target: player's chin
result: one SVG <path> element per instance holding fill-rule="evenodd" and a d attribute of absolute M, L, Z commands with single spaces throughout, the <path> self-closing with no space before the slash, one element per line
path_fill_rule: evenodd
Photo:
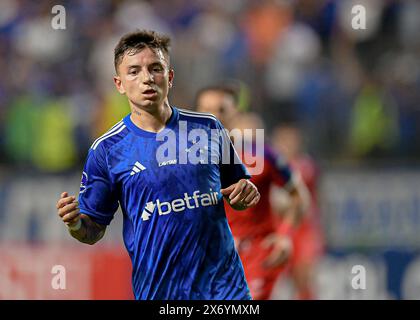
<path fill-rule="evenodd" d="M 142 109 L 146 110 L 150 110 L 154 109 L 159 105 L 159 101 L 154 99 L 140 99 L 142 100 L 138 101 L 137 105 L 141 107 Z"/>

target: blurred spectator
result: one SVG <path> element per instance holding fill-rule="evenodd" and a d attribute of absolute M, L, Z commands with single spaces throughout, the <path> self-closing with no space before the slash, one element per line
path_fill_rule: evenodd
<path fill-rule="evenodd" d="M 395 147 L 398 141 L 398 116 L 397 111 L 392 102 L 389 96 L 385 95 L 379 87 L 373 82 L 367 80 L 356 98 L 351 120 L 350 137 L 350 149 L 357 157 L 381 155 Z"/>
<path fill-rule="evenodd" d="M 67 119 L 68 134 L 76 145 L 63 162 L 63 167 L 52 165 L 56 172 L 77 165 L 84 156 L 80 151 L 128 110 L 114 94 L 112 78 L 114 71 L 110 62 L 117 37 L 124 32 L 136 28 L 150 28 L 171 34 L 174 40 L 171 63 L 175 70 L 176 94 L 171 95 L 171 104 L 191 105 L 197 88 L 228 78 L 239 78 L 249 90 L 249 104 L 265 119 L 270 130 L 279 121 L 295 120 L 311 138 L 307 148 L 317 157 L 335 161 L 355 157 L 360 161 L 373 155 L 380 159 L 416 159 L 420 154 L 415 145 L 419 138 L 420 113 L 416 104 L 420 85 L 419 44 L 416 32 L 420 23 L 416 14 L 420 9 L 418 1 L 355 1 L 351 0 L 295 1 L 198 1 L 192 4 L 187 1 L 135 1 L 93 0 L 88 2 L 79 0 L 63 2 L 66 12 L 66 30 L 51 29 L 53 0 L 39 4 L 25 0 L 7 0 L 0 3 L 0 67 L 9 76 L 0 78 L 0 127 L 3 134 L 0 143 L 2 162 L 11 165 L 24 163 L 33 167 L 44 167 L 25 147 L 34 136 L 30 118 L 42 108 L 49 110 L 43 119 L 62 112 L 69 115 Z M 352 8 L 356 3 L 366 7 L 367 30 L 351 29 Z M 53 112 L 45 101 L 59 101 L 59 112 Z M 42 134 L 52 134 L 53 130 L 47 129 Z"/>
<path fill-rule="evenodd" d="M 27 97 L 22 97 L 13 105 L 6 117 L 6 130 L 5 135 L 7 155 L 16 163 L 28 167 L 31 163 L 34 168 L 44 171 L 51 172 L 60 172 L 73 168 L 76 163 L 76 148 L 74 139 L 73 122 L 69 114 L 70 108 L 64 101 L 54 100 L 39 102 L 32 101 Z"/>

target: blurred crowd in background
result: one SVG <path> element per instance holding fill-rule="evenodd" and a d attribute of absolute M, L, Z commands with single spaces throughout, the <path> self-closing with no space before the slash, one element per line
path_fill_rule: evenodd
<path fill-rule="evenodd" d="M 156 0 L 150 1 L 96 0 L 64 0 L 60 1 L 0 0 L 0 190 L 0 298 L 84 298 L 131 297 L 129 259 L 121 248 L 108 249 L 75 245 L 55 213 L 55 202 L 60 192 L 77 193 L 82 166 L 91 143 L 130 111 L 127 101 L 114 87 L 114 48 L 122 34 L 139 29 L 152 29 L 172 37 L 171 65 L 175 71 L 174 85 L 170 94 L 170 103 L 181 108 L 196 109 L 194 102 L 197 91 L 205 86 L 228 82 L 239 88 L 239 108 L 258 113 L 265 122 L 266 136 L 278 150 L 284 147 L 310 155 L 319 171 L 319 201 L 326 251 L 315 272 L 317 297 L 323 299 L 351 299 L 420 298 L 420 244 L 418 233 L 420 226 L 420 105 L 420 0 Z M 66 265 L 70 279 L 66 291 L 51 290 L 51 265 Z M 349 276 L 354 265 L 364 265 L 369 276 L 367 290 L 353 290 Z M 118 244 L 121 239 L 121 215 L 117 216 L 101 244 Z M 366 29 L 354 29 L 351 25 L 356 13 L 351 9 L 356 5 L 363 5 L 366 15 Z M 60 4 L 65 10 L 65 29 L 54 29 L 52 7 Z M 287 281 L 280 284 L 276 297 L 287 298 Z M 63 256 L 61 244 L 67 242 L 76 246 Z M 110 280 L 110 269 L 118 279 Z"/>
<path fill-rule="evenodd" d="M 53 1 L 1 0 L 0 5 L 0 133 L 0 163 L 3 168 L 15 167 L 35 169 L 44 172 L 63 172 L 80 167 L 93 140 L 130 111 L 126 99 L 113 88 L 113 49 L 121 35 L 137 28 L 146 28 L 169 34 L 172 38 L 171 66 L 176 70 L 170 103 L 180 107 L 194 109 L 194 96 L 199 87 L 234 78 L 241 88 L 241 107 L 261 114 L 266 122 L 267 134 L 281 123 L 292 123 L 302 128 L 308 150 L 318 159 L 334 162 L 388 160 L 393 163 L 414 163 L 420 157 L 420 96 L 420 36 L 420 2 L 388 0 L 287 0 L 200 0 L 149 1 L 83 0 L 60 1 L 66 10 L 66 30 L 54 30 L 51 26 Z M 353 30 L 351 22 L 353 17 L 351 7 L 358 3 L 366 7 L 366 30 Z"/>

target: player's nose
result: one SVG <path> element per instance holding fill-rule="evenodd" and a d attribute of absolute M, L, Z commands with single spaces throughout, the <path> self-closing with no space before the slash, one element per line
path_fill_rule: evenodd
<path fill-rule="evenodd" d="M 147 84 L 153 83 L 153 76 L 150 72 L 146 70 L 146 71 L 141 72 L 141 77 L 142 83 Z"/>

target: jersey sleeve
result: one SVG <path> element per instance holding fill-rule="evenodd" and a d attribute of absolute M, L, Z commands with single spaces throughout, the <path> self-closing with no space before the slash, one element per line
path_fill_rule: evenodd
<path fill-rule="evenodd" d="M 290 166 L 280 154 L 276 153 L 271 149 L 267 146 L 265 146 L 264 153 L 266 163 L 269 174 L 273 183 L 279 187 L 288 190 L 292 190 L 295 185 L 295 179 L 294 174 Z"/>
<path fill-rule="evenodd" d="M 219 165 L 220 169 L 221 184 L 222 188 L 226 188 L 242 179 L 250 179 L 251 176 L 238 155 L 228 134 L 222 124 L 217 120 L 217 129 L 219 130 L 220 138 L 220 145 L 221 149 L 220 152 L 221 156 Z"/>
<path fill-rule="evenodd" d="M 89 216 L 94 221 L 103 225 L 109 225 L 112 220 L 115 213 L 118 208 L 118 199 L 117 197 L 109 176 L 105 152 L 100 146 L 94 150 L 90 148 L 82 175 L 79 196 L 79 204 L 80 212 Z"/>

